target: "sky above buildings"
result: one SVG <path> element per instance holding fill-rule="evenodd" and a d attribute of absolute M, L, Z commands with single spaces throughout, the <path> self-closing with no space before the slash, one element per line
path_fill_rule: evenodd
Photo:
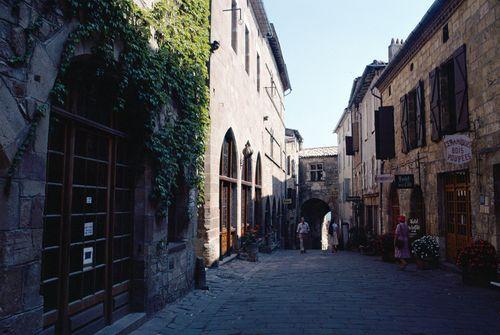
<path fill-rule="evenodd" d="M 348 101 L 353 79 L 362 74 L 364 67 L 375 59 L 387 61 L 388 48 L 391 38 L 406 38 L 424 15 L 434 0 L 380 0 L 374 1 L 356 0 L 263 0 L 270 20 L 275 24 L 287 65 L 293 91 L 286 98 L 286 125 L 290 128 L 298 129 L 303 137 L 305 147 L 327 146 L 336 145 L 336 140 L 333 131 Z"/>

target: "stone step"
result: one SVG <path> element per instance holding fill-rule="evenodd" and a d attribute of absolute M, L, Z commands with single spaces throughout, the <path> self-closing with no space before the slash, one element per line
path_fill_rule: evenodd
<path fill-rule="evenodd" d="M 107 326 L 99 331 L 94 335 L 121 335 L 128 334 L 140 327 L 146 320 L 146 313 L 130 313 L 117 321 L 111 325 Z"/>

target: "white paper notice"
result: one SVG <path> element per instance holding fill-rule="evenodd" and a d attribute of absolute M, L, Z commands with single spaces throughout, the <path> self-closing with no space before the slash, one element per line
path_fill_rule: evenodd
<path fill-rule="evenodd" d="M 85 237 L 92 236 L 93 234 L 93 222 L 86 222 L 84 225 L 84 235 Z"/>

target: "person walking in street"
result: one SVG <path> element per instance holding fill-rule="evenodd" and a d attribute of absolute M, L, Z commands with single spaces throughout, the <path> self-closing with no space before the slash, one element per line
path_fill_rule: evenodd
<path fill-rule="evenodd" d="M 304 221 L 304 217 L 301 217 L 300 220 L 299 224 L 297 226 L 297 232 L 299 237 L 300 243 L 300 249 L 301 253 L 305 253 L 306 252 L 305 247 L 305 240 L 310 230 L 308 223 Z"/>
<path fill-rule="evenodd" d="M 339 228 L 338 224 L 333 221 L 329 221 L 328 230 L 328 234 L 329 244 L 331 248 L 331 253 L 336 253 L 338 250 L 338 243 L 339 245 L 338 236 L 338 232 Z"/>
<path fill-rule="evenodd" d="M 395 258 L 398 260 L 400 269 L 404 270 L 408 264 L 406 260 L 410 258 L 409 243 L 409 230 L 408 226 L 406 222 L 406 218 L 403 214 L 398 217 L 399 222 L 396 228 L 394 240 L 395 250 Z"/>

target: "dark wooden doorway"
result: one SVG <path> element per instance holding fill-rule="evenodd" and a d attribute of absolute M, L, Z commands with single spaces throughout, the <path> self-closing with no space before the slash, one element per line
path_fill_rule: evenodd
<path fill-rule="evenodd" d="M 395 185 L 393 184 L 391 185 L 390 194 L 390 220 L 391 226 L 389 231 L 394 232 L 398 223 L 398 217 L 400 216 L 400 212 L 399 201 L 398 191 Z"/>
<path fill-rule="evenodd" d="M 47 168 L 46 205 L 45 209 L 42 269 L 42 293 L 44 297 L 44 326 L 59 334 L 80 333 L 91 333 L 127 313 L 129 309 L 129 297 L 131 270 L 133 216 L 133 194 L 132 190 L 133 172 L 128 160 L 126 139 L 115 131 L 108 131 L 91 126 L 65 112 L 54 109 L 50 121 Z"/>
<path fill-rule="evenodd" d="M 444 216 L 446 228 L 446 256 L 448 260 L 455 261 L 458 252 L 470 242 L 471 238 L 471 207 L 469 177 L 468 171 L 447 173 L 443 175 L 444 199 Z"/>
<path fill-rule="evenodd" d="M 43 318 L 44 334 L 91 334 L 129 312 L 132 273 L 133 191 L 134 176 L 127 132 L 123 128 L 122 116 L 114 115 L 111 90 L 113 85 L 106 76 L 96 76 L 97 63 L 85 62 L 85 64 L 73 64 L 66 109 L 53 107 L 51 111 L 48 140 L 46 196 L 43 225 L 41 291 L 44 298 L 44 311 Z"/>
<path fill-rule="evenodd" d="M 497 240 L 497 246 L 500 246 L 500 164 L 497 164 L 493 166 L 494 179 L 494 203 L 496 224 Z M 500 252 L 499 247 L 497 247 L 497 253 Z"/>
<path fill-rule="evenodd" d="M 233 134 L 229 130 L 224 139 L 221 153 L 220 170 L 220 195 L 219 199 L 220 229 L 219 235 L 220 241 L 220 259 L 230 254 L 233 250 L 235 245 L 236 237 L 235 217 L 236 205 L 237 173 L 237 158 Z"/>

